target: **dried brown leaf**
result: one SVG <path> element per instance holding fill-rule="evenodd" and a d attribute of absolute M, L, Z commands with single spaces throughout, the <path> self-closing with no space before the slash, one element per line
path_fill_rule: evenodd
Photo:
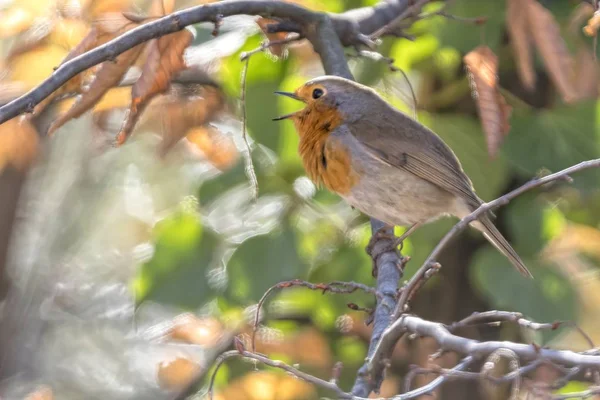
<path fill-rule="evenodd" d="M 141 46 L 137 46 L 118 56 L 115 62 L 108 61 L 102 64 L 89 88 L 82 94 L 68 111 L 60 116 L 53 122 L 48 131 L 48 135 L 51 135 L 64 124 L 73 118 L 77 118 L 90 109 L 114 86 L 118 84 L 131 64 L 138 56 L 142 48 Z"/>
<path fill-rule="evenodd" d="M 536 75 L 533 62 L 533 54 L 531 36 L 527 19 L 527 13 L 528 3 L 533 0 L 507 0 L 506 21 L 507 30 L 510 37 L 513 51 L 517 64 L 517 69 L 519 77 L 525 88 L 531 91 L 535 88 L 536 80 Z"/>
<path fill-rule="evenodd" d="M 198 88 L 188 85 L 178 85 L 171 88 L 170 95 L 162 97 L 153 102 L 146 113 L 148 116 L 146 124 L 154 127 L 158 126 L 162 127 L 162 142 L 160 146 L 160 153 L 164 155 L 193 128 L 203 126 L 214 120 L 223 109 L 225 104 L 225 97 L 221 90 L 215 87 L 209 86 Z"/>
<path fill-rule="evenodd" d="M 548 71 L 550 77 L 565 102 L 572 102 L 578 97 L 571 81 L 573 66 L 572 58 L 562 37 L 560 31 L 560 27 L 551 12 L 535 1 L 527 1 L 527 18 L 532 36 L 533 40 L 541 56 Z"/>
<path fill-rule="evenodd" d="M 105 61 L 97 68 L 91 84 L 67 112 L 59 116 L 49 128 L 47 135 L 51 135 L 66 122 L 81 115 L 92 108 L 103 97 L 106 92 L 119 83 L 126 72 L 142 51 L 145 44 L 141 44 L 121 54 L 113 61 Z M 113 38 L 139 25 L 130 21 L 122 15 L 118 14 L 97 21 L 87 37 L 67 56 L 66 61 L 107 42 Z M 75 87 L 80 87 L 83 80 L 82 75 L 80 74 L 65 84 L 69 90 L 76 90 Z M 62 92 L 63 88 L 58 90 Z"/>
<path fill-rule="evenodd" d="M 269 41 L 277 41 L 285 39 L 287 35 L 287 32 L 268 33 L 268 26 L 272 24 L 276 24 L 279 22 L 277 20 L 266 18 L 260 17 L 255 21 L 259 27 Z M 285 45 L 279 45 L 275 45 L 269 46 L 268 51 L 275 56 L 280 57 L 285 54 Z"/>
<path fill-rule="evenodd" d="M 505 101 L 498 89 L 498 80 L 497 76 L 498 64 L 497 56 L 486 46 L 480 46 L 470 52 L 464 57 L 464 61 L 467 67 L 472 85 L 473 95 L 476 101 L 481 122 L 484 131 L 486 135 L 488 153 L 492 158 L 496 156 L 502 142 L 504 138 L 508 133 L 510 129 L 509 120 L 512 109 Z"/>
<path fill-rule="evenodd" d="M 47 97 L 34 108 L 33 115 L 40 115 L 46 107 L 57 97 L 66 93 L 79 93 L 85 76 L 91 72 L 88 70 L 78 74 Z M 93 27 L 85 38 L 76 46 L 72 49 L 63 61 L 61 65 L 75 57 L 88 51 L 97 46 L 99 41 L 98 35 L 99 35 L 97 27 Z"/>
<path fill-rule="evenodd" d="M 140 77 L 132 87 L 132 100 L 126 120 L 122 128 L 117 137 L 117 144 L 123 144 L 130 135 L 141 113 L 152 98 L 168 89 L 173 76 L 182 70 L 186 67 L 183 55 L 185 50 L 189 45 L 193 39 L 193 35 L 191 31 L 185 29 L 181 31 L 167 35 L 160 38 L 151 40 L 147 45 L 147 58 Z"/>
<path fill-rule="evenodd" d="M 31 123 L 25 118 L 16 117 L 0 125 L 0 172 L 8 165 L 20 170 L 24 170 L 32 164 L 38 154 L 39 146 L 39 140 L 37 132 Z"/>

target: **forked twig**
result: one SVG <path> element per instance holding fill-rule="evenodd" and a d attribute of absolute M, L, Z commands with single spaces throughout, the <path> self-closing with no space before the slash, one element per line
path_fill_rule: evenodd
<path fill-rule="evenodd" d="M 260 311 L 269 296 L 276 290 L 293 287 L 305 287 L 312 290 L 318 290 L 324 293 L 349 294 L 359 290 L 372 294 L 378 298 L 382 296 L 375 288 L 359 283 L 351 282 L 334 281 L 330 283 L 316 283 L 316 284 L 301 280 L 292 280 L 278 283 L 267 290 L 258 302 L 253 325 L 251 340 L 252 344 L 252 351 L 255 352 L 256 335 L 260 319 Z"/>

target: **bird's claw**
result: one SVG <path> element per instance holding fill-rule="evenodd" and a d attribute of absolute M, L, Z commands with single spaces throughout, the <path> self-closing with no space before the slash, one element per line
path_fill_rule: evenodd
<path fill-rule="evenodd" d="M 398 246 L 402 246 L 404 237 L 397 238 L 393 233 L 388 232 L 389 227 L 382 227 L 373 234 L 365 250 L 372 259 L 372 276 L 376 278 L 378 273 L 377 261 L 382 254 L 394 251 L 399 252 L 402 248 L 398 249 Z M 386 243 L 382 248 L 375 250 L 375 246 L 380 239 L 385 239 Z"/>

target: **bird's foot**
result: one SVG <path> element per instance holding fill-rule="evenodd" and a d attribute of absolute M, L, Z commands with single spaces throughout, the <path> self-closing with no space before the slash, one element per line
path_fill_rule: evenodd
<path fill-rule="evenodd" d="M 377 261 L 382 254 L 393 251 L 397 252 L 399 258 L 401 258 L 400 252 L 403 246 L 403 242 L 420 224 L 413 224 L 399 238 L 389 231 L 389 227 L 385 226 L 381 228 L 373 234 L 366 248 L 366 252 L 372 259 L 373 266 L 372 267 L 372 276 L 376 278 L 378 273 Z M 386 241 L 385 245 L 376 250 L 375 246 L 380 239 L 385 239 Z"/>
<path fill-rule="evenodd" d="M 377 261 L 382 254 L 393 251 L 396 251 L 399 244 L 398 239 L 390 230 L 390 227 L 385 226 L 374 232 L 365 250 L 372 260 L 372 276 L 376 278 L 378 273 Z M 376 245 L 381 239 L 386 241 L 384 246 L 377 246 L 376 250 Z"/>

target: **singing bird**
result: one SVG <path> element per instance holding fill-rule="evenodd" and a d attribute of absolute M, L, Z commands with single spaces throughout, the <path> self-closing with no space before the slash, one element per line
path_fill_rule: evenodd
<path fill-rule="evenodd" d="M 377 219 L 390 226 L 396 225 L 410 227 L 400 239 L 404 239 L 419 226 L 446 215 L 463 218 L 484 203 L 476 194 L 472 184 L 454 153 L 434 132 L 391 106 L 371 88 L 341 77 L 323 76 L 306 82 L 294 92 L 275 92 L 305 103 L 305 107 L 299 111 L 273 119 L 276 120 L 292 119 L 299 136 L 299 153 L 308 176 L 315 184 L 324 186 L 342 197 L 352 206 L 369 216 Z M 472 223 L 514 266 L 524 276 L 533 277 L 516 252 L 494 225 L 488 212 Z"/>

